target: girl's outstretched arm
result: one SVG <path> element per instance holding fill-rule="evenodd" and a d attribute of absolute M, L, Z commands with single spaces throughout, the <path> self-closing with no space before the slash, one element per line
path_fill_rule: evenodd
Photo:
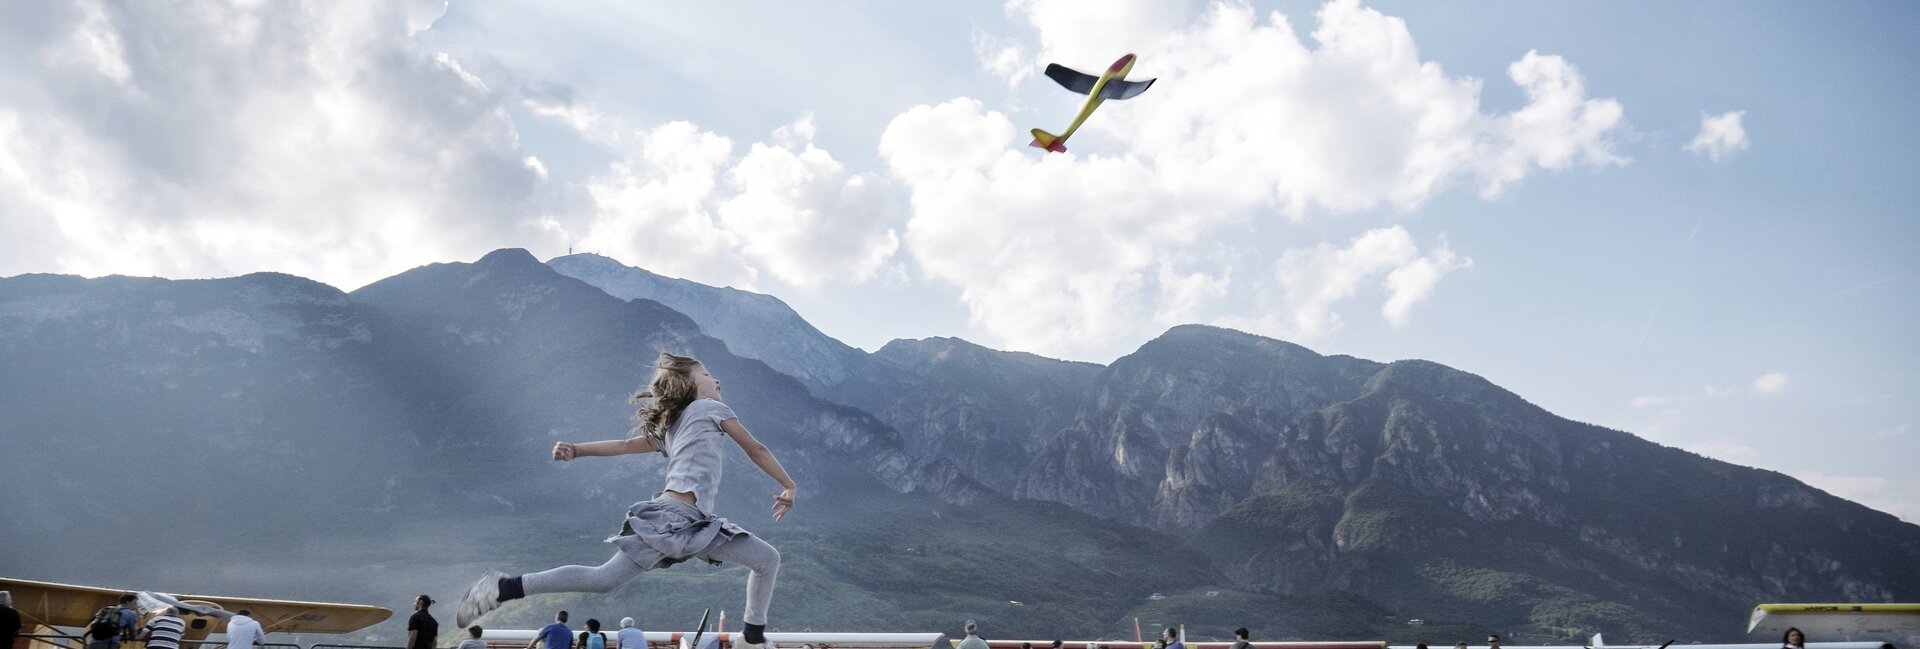
<path fill-rule="evenodd" d="M 777 481 L 783 488 L 782 492 L 775 497 L 773 507 L 773 518 L 777 521 L 782 519 L 794 506 L 796 486 L 773 453 L 763 444 L 757 441 L 737 418 L 731 418 L 721 422 L 721 427 L 746 453 L 750 459 L 770 477 Z"/>
<path fill-rule="evenodd" d="M 609 440 L 579 443 L 565 442 L 556 442 L 551 456 L 557 461 L 569 461 L 578 457 L 600 456 L 604 457 L 657 451 L 653 438 L 642 435 L 622 440 Z"/>

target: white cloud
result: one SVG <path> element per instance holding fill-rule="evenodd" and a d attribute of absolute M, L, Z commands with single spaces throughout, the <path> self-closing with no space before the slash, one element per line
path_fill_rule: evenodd
<path fill-rule="evenodd" d="M 974 51 L 982 68 L 1007 82 L 1009 87 L 1017 86 L 1037 72 L 1025 48 L 1015 40 L 1000 37 L 977 31 L 974 35 Z"/>
<path fill-rule="evenodd" d="M 614 163 L 607 173 L 589 180 L 588 187 L 596 210 L 576 248 L 602 254 L 664 274 L 710 284 L 751 288 L 758 273 L 738 252 L 740 237 L 716 224 L 713 212 L 714 194 L 731 154 L 731 141 L 679 120 L 650 129 L 631 138 L 638 150 Z"/>
<path fill-rule="evenodd" d="M 1740 392 L 1740 388 L 1734 387 L 1721 388 L 1711 384 L 1706 384 L 1703 388 L 1703 394 L 1709 397 L 1720 397 L 1729 396 Z"/>
<path fill-rule="evenodd" d="M 1785 390 L 1789 380 L 1787 375 L 1782 372 L 1775 372 L 1760 376 L 1752 381 L 1751 386 L 1756 393 L 1765 394 L 1778 394 Z"/>
<path fill-rule="evenodd" d="M 1339 305 L 1376 286 L 1381 292 L 1380 317 L 1401 326 L 1447 273 L 1472 264 L 1442 240 L 1423 252 L 1400 226 L 1374 228 L 1338 246 L 1310 241 L 1269 247 L 1264 241 L 1286 241 L 1286 219 L 1381 208 L 1414 209 L 1449 186 L 1477 186 L 1485 197 L 1495 196 L 1537 170 L 1624 163 L 1609 143 L 1622 115 L 1617 101 L 1588 98 L 1580 73 L 1561 58 L 1530 53 L 1512 65 L 1508 75 L 1529 94 L 1528 104 L 1509 114 L 1488 114 L 1479 109 L 1480 80 L 1447 75 L 1436 63 L 1422 62 L 1404 22 L 1343 0 L 1322 7 L 1310 48 L 1279 13 L 1262 17 L 1241 3 L 1213 3 L 1195 19 L 1181 3 L 1019 0 L 1008 4 L 1009 15 L 1035 29 L 1033 70 L 1048 60 L 1095 72 L 1130 49 L 1142 57 L 1132 77 L 1169 80 L 1136 100 L 1107 103 L 1068 145 L 1075 153 L 1041 156 L 1018 146 L 1027 140 L 1010 117 L 967 97 L 913 108 L 893 119 L 882 138 L 881 155 L 892 177 L 909 192 L 911 209 L 903 246 L 927 277 L 959 286 L 975 326 L 1000 346 L 1098 359 L 1152 334 L 1170 318 L 1185 317 L 1296 338 L 1320 337 L 1340 328 Z M 1030 50 L 990 38 L 976 38 L 984 68 L 1009 78 L 1007 58 Z"/>
<path fill-rule="evenodd" d="M 1472 266 L 1472 259 L 1458 257 L 1443 240 L 1437 249 L 1425 256 L 1416 258 L 1395 269 L 1387 275 L 1385 282 L 1390 296 L 1382 306 L 1382 315 L 1394 326 L 1403 326 L 1407 324 L 1412 306 L 1426 299 L 1443 276 L 1452 271 Z"/>
<path fill-rule="evenodd" d="M 992 338 L 1025 349 L 1079 355 L 1103 348 L 1118 337 L 1135 335 L 1142 322 L 1155 320 L 1151 296 L 1159 294 L 1162 263 L 1180 263 L 1181 251 L 1197 237 L 1196 220 L 1153 193 L 1151 171 L 1132 160 L 1105 158 L 1077 162 L 1057 157 L 1036 158 L 1007 145 L 1015 131 L 1010 119 L 968 98 L 933 106 L 919 106 L 892 120 L 881 139 L 881 155 L 896 178 L 911 187 L 912 212 L 904 242 L 923 274 L 959 285 L 975 324 Z M 1166 290 L 1199 298 L 1210 280 L 1200 280 L 1189 288 L 1173 287 Z M 1173 278 L 1207 270 L 1181 264 L 1187 271 L 1167 273 Z"/>
<path fill-rule="evenodd" d="M 1820 472 L 1802 471 L 1793 474 L 1809 485 L 1834 495 L 1898 517 L 1910 523 L 1920 522 L 1920 490 L 1920 480 L 1904 479 L 1889 479 L 1871 476 L 1829 474 Z"/>
<path fill-rule="evenodd" d="M 1343 325 L 1334 305 L 1353 297 L 1368 280 L 1379 278 L 1388 295 L 1381 312 L 1391 324 L 1404 325 L 1412 305 L 1425 298 L 1444 273 L 1471 265 L 1471 260 L 1459 260 L 1443 241 L 1438 248 L 1423 256 L 1409 233 L 1397 226 L 1367 231 L 1340 249 L 1324 243 L 1310 249 L 1287 250 L 1274 265 L 1280 293 L 1276 311 L 1281 319 L 1265 321 L 1230 318 L 1232 324 L 1252 327 L 1298 340 L 1319 340 Z"/>
<path fill-rule="evenodd" d="M 899 211 L 884 179 L 868 174 L 856 174 L 811 142 L 817 130 L 810 115 L 774 130 L 769 142 L 754 143 L 737 159 L 732 141 L 684 120 L 637 132 L 587 106 L 540 104 L 539 113 L 582 129 L 582 135 L 619 155 L 608 171 L 586 183 L 595 209 L 576 248 L 607 255 L 663 274 L 711 284 L 753 289 L 763 272 L 796 287 L 812 287 L 836 280 L 863 282 L 879 275 L 900 245 L 893 224 Z"/>
<path fill-rule="evenodd" d="M 1635 396 L 1629 402 L 1630 407 L 1636 409 L 1642 409 L 1676 403 L 1684 401 L 1684 398 L 1678 397 L 1655 396 L 1651 395 Z"/>
<path fill-rule="evenodd" d="M 0 274 L 53 271 L 92 275 L 113 273 L 194 277 L 272 270 L 301 274 L 348 288 L 424 263 L 474 257 L 492 248 L 557 243 L 542 225 L 546 192 L 497 96 L 449 57 L 417 48 L 408 34 L 440 14 L 432 6 L 213 3 L 188 11 L 161 5 L 88 3 L 48 9 L 43 20 L 0 24 L 0 39 L 21 56 L 0 70 L 0 214 Z"/>
<path fill-rule="evenodd" d="M 1723 438 L 1689 444 L 1683 447 L 1686 450 L 1708 457 L 1732 463 L 1748 466 L 1753 466 L 1760 457 L 1760 452 L 1752 446 L 1737 440 Z"/>
<path fill-rule="evenodd" d="M 1692 141 L 1683 148 L 1687 151 L 1705 156 L 1716 162 L 1732 155 L 1750 148 L 1751 143 L 1742 124 L 1742 119 L 1745 111 L 1733 111 L 1715 116 L 1703 116 L 1700 131 Z"/>
<path fill-rule="evenodd" d="M 1096 71 L 1126 50 L 1121 43 L 1143 44 L 1133 77 L 1166 77 L 1170 83 L 1136 100 L 1109 103 L 1084 129 L 1113 138 L 1152 165 L 1166 188 L 1191 196 L 1218 195 L 1240 205 L 1274 205 L 1300 216 L 1309 210 L 1354 211 L 1385 205 L 1411 210 L 1456 181 L 1474 182 L 1490 198 L 1537 169 L 1563 169 L 1577 163 L 1608 165 L 1624 163 L 1608 140 L 1622 119 L 1618 101 L 1586 98 L 1583 76 L 1563 59 L 1530 52 L 1508 68 L 1509 78 L 1528 93 L 1529 103 L 1510 114 L 1486 114 L 1479 110 L 1480 79 L 1449 76 L 1438 63 L 1423 61 L 1404 22 L 1346 0 L 1332 1 L 1319 10 L 1314 48 L 1301 41 L 1283 14 L 1262 16 L 1242 3 L 1213 3 L 1196 22 L 1189 23 L 1177 3 L 1107 3 L 1088 0 L 1034 0 L 1009 6 L 1039 30 L 1042 59 Z M 1083 24 L 1084 16 L 1098 16 L 1096 25 Z"/>
<path fill-rule="evenodd" d="M 853 174 L 826 152 L 813 146 L 814 124 L 809 116 L 775 133 L 775 140 L 788 142 L 783 146 L 756 145 L 727 173 L 734 195 L 718 207 L 721 224 L 743 240 L 742 253 L 788 283 L 809 288 L 844 276 L 858 282 L 873 277 L 897 250 L 899 239 L 890 225 L 896 213 L 884 180 L 868 174 Z"/>

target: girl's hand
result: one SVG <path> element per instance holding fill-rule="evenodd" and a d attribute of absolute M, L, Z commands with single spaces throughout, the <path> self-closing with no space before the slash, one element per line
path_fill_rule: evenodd
<path fill-rule="evenodd" d="M 573 460 L 576 456 L 576 449 L 573 443 L 562 441 L 556 443 L 553 449 L 552 455 L 553 460 L 563 462 Z"/>
<path fill-rule="evenodd" d="M 781 520 L 794 506 L 794 488 L 786 488 L 775 497 L 772 508 L 773 514 L 773 519 L 777 521 Z"/>

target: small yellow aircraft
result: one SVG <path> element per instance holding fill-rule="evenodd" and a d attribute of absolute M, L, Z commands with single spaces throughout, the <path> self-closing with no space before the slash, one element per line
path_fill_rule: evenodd
<path fill-rule="evenodd" d="M 1139 95 L 1154 83 L 1155 79 L 1140 81 L 1126 81 L 1125 77 L 1131 70 L 1137 58 L 1130 52 L 1114 62 L 1104 73 L 1097 77 L 1076 71 L 1058 64 L 1049 64 L 1044 73 L 1069 90 L 1089 96 L 1082 109 L 1067 129 L 1057 136 L 1037 128 L 1031 130 L 1034 139 L 1030 146 L 1046 149 L 1051 152 L 1066 152 L 1064 143 L 1101 104 L 1108 99 L 1123 100 Z"/>
<path fill-rule="evenodd" d="M 168 606 L 177 607 L 188 627 L 183 641 L 203 640 L 211 633 L 222 632 L 233 611 L 246 608 L 267 633 L 345 633 L 359 630 L 388 619 L 393 611 L 375 606 L 249 598 L 170 594 L 138 591 L 142 621 Z M 19 611 L 24 626 L 36 633 L 51 633 L 54 627 L 85 628 L 99 609 L 117 604 L 121 596 L 135 591 L 6 578 L 0 578 L 0 590 L 11 591 L 14 608 Z"/>

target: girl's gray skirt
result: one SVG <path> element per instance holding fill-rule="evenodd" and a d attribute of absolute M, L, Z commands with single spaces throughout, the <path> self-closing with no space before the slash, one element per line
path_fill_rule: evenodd
<path fill-rule="evenodd" d="M 660 492 L 650 500 L 635 503 L 629 509 L 620 533 L 605 539 L 617 547 L 621 554 L 645 571 L 665 567 L 693 558 L 703 558 L 716 565 L 722 563 L 706 556 L 709 552 L 735 537 L 750 534 L 745 529 L 722 518 L 702 512 L 694 506 Z"/>

